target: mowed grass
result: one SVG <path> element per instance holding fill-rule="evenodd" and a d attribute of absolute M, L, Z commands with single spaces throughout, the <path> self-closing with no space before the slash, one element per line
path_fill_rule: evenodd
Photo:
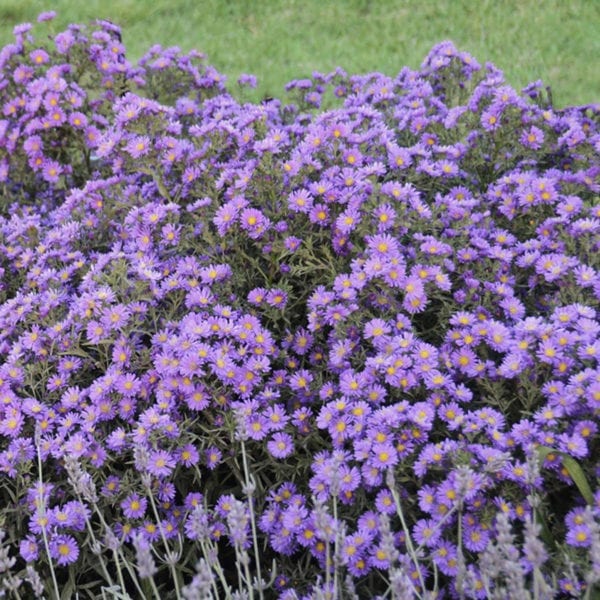
<path fill-rule="evenodd" d="M 0 0 L 0 44 L 10 43 L 14 24 L 34 20 L 42 10 L 56 10 L 59 15 L 52 28 L 57 31 L 71 22 L 88 22 L 95 18 L 109 19 L 121 26 L 130 61 L 139 59 L 150 45 L 178 46 L 185 50 L 195 48 L 207 54 L 209 62 L 233 81 L 242 73 L 251 73 L 259 77 L 259 86 L 250 99 L 255 100 L 265 96 L 282 97 L 285 82 L 308 76 L 314 71 L 328 72 L 339 65 L 351 73 L 378 71 L 393 76 L 405 65 L 416 69 L 434 44 L 449 39 L 481 62 L 490 61 L 503 70 L 509 83 L 519 89 L 531 81 L 541 79 L 552 88 L 555 106 L 600 102 L 600 0 L 207 0 Z"/>

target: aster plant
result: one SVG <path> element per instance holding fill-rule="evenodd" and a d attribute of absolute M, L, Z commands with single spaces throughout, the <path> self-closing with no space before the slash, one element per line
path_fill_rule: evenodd
<path fill-rule="evenodd" d="M 0 583 L 7 597 L 98 598 L 536 598 L 597 597 L 600 566 L 599 412 L 600 408 L 600 145 L 598 104 L 557 110 L 540 82 L 515 92 L 497 69 L 444 42 L 434 47 L 418 71 L 404 68 L 394 78 L 382 74 L 350 75 L 340 69 L 289 83 L 287 99 L 248 105 L 202 55 L 154 45 L 136 66 L 129 63 L 117 26 L 101 21 L 45 36 L 27 24 L 15 27 L 15 41 L 0 51 Z M 237 84 L 252 87 L 256 79 L 245 74 Z"/>

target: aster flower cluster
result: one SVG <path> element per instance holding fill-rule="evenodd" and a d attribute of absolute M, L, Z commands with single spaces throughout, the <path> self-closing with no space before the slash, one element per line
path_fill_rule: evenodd
<path fill-rule="evenodd" d="M 0 489 L 3 591 L 26 588 L 36 594 L 68 585 L 168 597 L 228 597 L 245 588 L 259 598 L 368 597 L 475 598 L 579 596 L 594 589 L 600 566 L 600 513 L 598 412 L 600 408 L 600 107 L 554 108 L 538 84 L 520 94 L 507 85 L 501 72 L 444 42 L 434 47 L 418 71 L 351 76 L 340 69 L 289 83 L 290 102 L 243 103 L 227 90 L 224 78 L 198 54 L 153 46 L 136 67 L 128 63 L 118 27 L 100 21 L 89 28 L 76 25 L 40 44 L 27 24 L 15 28 L 15 42 L 0 52 Z M 239 85 L 255 85 L 254 77 L 242 76 Z"/>

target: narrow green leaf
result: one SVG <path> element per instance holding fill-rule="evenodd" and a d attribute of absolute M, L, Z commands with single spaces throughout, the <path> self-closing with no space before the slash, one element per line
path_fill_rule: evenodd
<path fill-rule="evenodd" d="M 594 501 L 593 493 L 582 469 L 578 462 L 570 456 L 563 453 L 561 453 L 564 466 L 585 500 L 588 504 L 592 505 Z"/>
<path fill-rule="evenodd" d="M 547 446 L 541 446 L 536 449 L 541 463 L 546 459 L 549 454 L 554 453 L 559 455 L 562 459 L 563 465 L 584 499 L 590 505 L 594 503 L 594 499 L 592 490 L 586 478 L 583 470 L 579 464 L 574 458 L 563 452 Z"/>
<path fill-rule="evenodd" d="M 555 540 L 541 512 L 536 508 L 535 513 L 536 522 L 541 526 L 540 534 L 545 544 L 548 548 L 555 548 L 556 544 Z"/>

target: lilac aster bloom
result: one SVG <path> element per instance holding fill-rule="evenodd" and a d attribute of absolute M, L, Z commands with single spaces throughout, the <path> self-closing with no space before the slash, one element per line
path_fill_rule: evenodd
<path fill-rule="evenodd" d="M 437 545 L 434 551 L 433 556 L 435 563 L 442 573 L 448 576 L 455 576 L 458 572 L 458 554 L 456 546 L 447 541 L 440 541 Z"/>
<path fill-rule="evenodd" d="M 281 432 L 275 432 L 267 444 L 267 448 L 273 457 L 280 459 L 288 457 L 294 450 L 293 438 L 289 434 Z"/>
<path fill-rule="evenodd" d="M 294 236 L 289 236 L 284 240 L 284 244 L 287 250 L 293 252 L 298 249 L 299 246 L 301 245 L 302 241 L 301 239 Z"/>
<path fill-rule="evenodd" d="M 379 569 L 389 569 L 392 559 L 392 557 L 385 543 L 381 542 L 380 544 L 375 547 L 369 555 L 367 560 L 369 565 L 375 567 Z"/>
<path fill-rule="evenodd" d="M 221 451 L 215 446 L 212 446 L 204 451 L 204 458 L 207 468 L 211 470 L 211 471 L 217 467 L 221 461 L 222 457 Z"/>
<path fill-rule="evenodd" d="M 255 88 L 257 85 L 257 79 L 254 75 L 248 74 L 241 74 L 238 79 L 238 84 L 244 86 L 250 87 L 251 88 Z"/>
<path fill-rule="evenodd" d="M 481 552 L 490 544 L 490 530 L 482 527 L 479 523 L 472 523 L 468 515 L 465 518 L 465 524 L 463 532 L 463 540 L 466 548 L 474 552 Z"/>
<path fill-rule="evenodd" d="M 132 158 L 136 159 L 148 153 L 151 147 L 151 139 L 147 136 L 135 136 L 126 144 L 125 149 L 131 156 Z"/>
<path fill-rule="evenodd" d="M 60 176 L 64 170 L 62 166 L 57 162 L 53 160 L 49 159 L 45 159 L 42 164 L 42 175 L 45 180 L 50 183 L 54 183 L 58 182 Z"/>
<path fill-rule="evenodd" d="M 395 503 L 393 497 L 391 493 L 388 489 L 382 489 L 377 495 L 375 501 L 375 505 L 378 511 L 385 514 L 390 515 L 396 514 L 396 508 Z"/>
<path fill-rule="evenodd" d="M 270 220 L 259 210 L 252 208 L 246 208 L 241 213 L 239 219 L 242 229 L 248 232 L 249 237 L 253 239 L 260 239 L 270 226 Z"/>
<path fill-rule="evenodd" d="M 298 190 L 289 195 L 288 204 L 291 211 L 295 212 L 303 212 L 308 214 L 313 204 L 313 198 L 311 194 L 306 190 Z"/>
<path fill-rule="evenodd" d="M 110 497 L 118 493 L 120 488 L 120 481 L 119 477 L 112 475 L 113 476 L 108 476 L 102 488 L 101 493 L 105 496 Z"/>
<path fill-rule="evenodd" d="M 46 11 L 40 13 L 37 18 L 38 23 L 39 22 L 45 22 L 53 20 L 55 18 L 57 13 L 54 11 Z"/>
<path fill-rule="evenodd" d="M 39 555 L 39 549 L 38 544 L 34 536 L 28 535 L 25 539 L 21 540 L 19 547 L 19 552 L 22 558 L 27 562 L 32 562 L 37 560 Z"/>
<path fill-rule="evenodd" d="M 33 64 L 37 65 L 41 65 L 47 63 L 50 57 L 46 51 L 42 49 L 37 49 L 29 53 L 30 58 Z"/>
<path fill-rule="evenodd" d="M 179 452 L 179 460 L 184 466 L 189 467 L 194 465 L 198 463 L 199 459 L 199 455 L 198 451 L 194 445 L 190 443 L 181 448 Z"/>
<path fill-rule="evenodd" d="M 143 517 L 145 514 L 147 506 L 147 499 L 135 493 L 130 495 L 124 500 L 122 501 L 120 505 L 123 510 L 124 515 L 129 519 L 137 519 Z"/>
<path fill-rule="evenodd" d="M 287 301 L 287 293 L 280 289 L 275 288 L 268 291 L 265 297 L 265 301 L 271 306 L 276 308 L 283 309 Z"/>
<path fill-rule="evenodd" d="M 244 420 L 244 426 L 246 434 L 253 440 L 261 440 L 265 438 L 268 433 L 269 424 L 266 418 L 260 413 L 254 413 L 247 416 Z"/>
<path fill-rule="evenodd" d="M 164 450 L 155 450 L 150 452 L 147 468 L 148 472 L 158 477 L 168 477 L 176 466 L 176 460 L 170 453 Z"/>
<path fill-rule="evenodd" d="M 72 536 L 60 534 L 55 536 L 51 539 L 49 544 L 51 557 L 56 560 L 57 564 L 62 566 L 70 564 L 76 561 L 79 555 L 79 547 L 76 541 Z"/>

